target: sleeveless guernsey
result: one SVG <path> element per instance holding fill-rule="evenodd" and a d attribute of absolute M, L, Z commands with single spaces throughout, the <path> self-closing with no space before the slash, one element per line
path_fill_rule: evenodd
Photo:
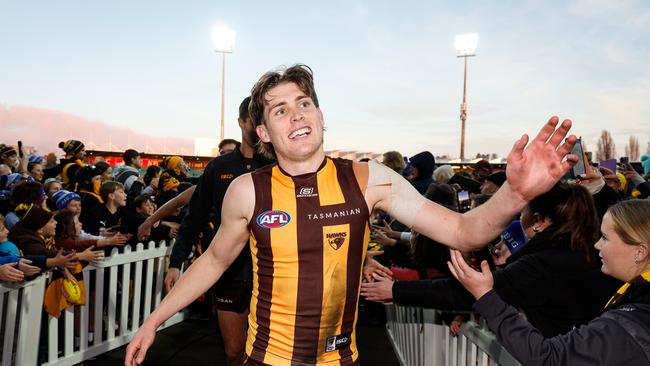
<path fill-rule="evenodd" d="M 363 266 L 369 234 L 368 209 L 350 160 L 326 158 L 317 172 L 296 176 L 287 175 L 276 163 L 251 173 L 255 188 L 255 209 L 249 227 L 251 233 L 250 246 L 253 260 L 254 286 L 250 307 L 249 324 L 246 352 L 250 361 L 272 365 L 354 365 L 358 358 L 354 329 L 357 318 L 357 307 Z"/>

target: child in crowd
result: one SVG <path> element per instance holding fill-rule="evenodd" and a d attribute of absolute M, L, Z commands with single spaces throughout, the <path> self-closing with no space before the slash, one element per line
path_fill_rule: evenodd
<path fill-rule="evenodd" d="M 71 210 L 60 210 L 54 217 L 57 222 L 55 237 L 56 247 L 59 248 L 81 252 L 94 248 L 101 249 L 112 246 L 123 246 L 129 239 L 120 233 L 117 233 L 109 238 L 95 239 L 87 239 L 85 240 L 79 239 L 82 231 L 82 225 L 79 219 L 79 214 Z M 103 251 L 95 251 L 86 259 L 90 262 L 95 262 L 101 260 L 104 255 Z"/>
<path fill-rule="evenodd" d="M 124 215 L 124 208 L 126 205 L 126 194 L 121 183 L 113 181 L 107 181 L 102 184 L 100 190 L 100 197 L 103 203 L 90 209 L 87 216 L 86 220 L 81 220 L 85 227 L 92 235 L 102 235 L 103 231 L 112 232 L 121 231 L 119 226 L 123 225 Z M 84 206 L 82 212 L 86 211 Z"/>
<path fill-rule="evenodd" d="M 44 188 L 45 192 L 49 199 L 50 198 L 51 198 L 54 193 L 62 189 L 62 182 L 59 180 L 55 178 L 49 178 L 44 181 Z"/>
<path fill-rule="evenodd" d="M 0 215 L 0 281 L 13 282 L 19 282 L 24 280 L 25 276 L 32 276 L 40 273 L 41 269 L 39 267 L 31 265 L 32 261 L 26 258 L 21 258 L 21 255 L 16 245 L 8 240 L 8 230 L 4 224 L 4 216 Z"/>
<path fill-rule="evenodd" d="M 147 195 L 140 195 L 133 200 L 133 209 L 125 217 L 125 223 L 128 228 L 129 233 L 132 234 L 137 234 L 138 227 L 150 216 L 153 214 L 156 208 L 152 197 Z M 159 221 L 153 225 L 150 239 L 156 242 L 160 240 L 165 240 L 176 237 L 180 224 L 169 221 Z M 137 244 L 137 238 L 134 236 L 131 242 L 133 244 Z"/>
<path fill-rule="evenodd" d="M 33 181 L 24 181 L 14 187 L 11 194 L 10 201 L 12 208 L 14 208 L 21 204 L 33 204 L 43 208 L 46 197 L 43 187 L 40 183 Z M 19 220 L 18 214 L 17 216 L 15 212 L 9 212 L 6 216 L 6 220 L 5 224 L 10 231 Z"/>
<path fill-rule="evenodd" d="M 54 239 L 55 229 L 57 224 L 51 212 L 36 205 L 32 204 L 21 204 L 16 209 L 16 214 L 20 217 L 20 221 L 10 230 L 8 237 L 10 241 L 14 243 L 21 252 L 37 266 L 41 268 L 49 268 L 63 266 L 73 268 L 76 264 L 77 260 L 77 256 L 74 252 L 64 255 L 62 250 L 57 251 L 54 245 Z"/>

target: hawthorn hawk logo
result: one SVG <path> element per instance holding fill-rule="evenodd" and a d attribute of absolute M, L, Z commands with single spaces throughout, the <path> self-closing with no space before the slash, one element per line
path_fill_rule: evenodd
<path fill-rule="evenodd" d="M 326 234 L 326 238 L 329 244 L 333 249 L 338 250 L 345 242 L 345 238 L 347 237 L 347 233 L 345 232 L 339 232 L 335 233 L 328 233 Z"/>

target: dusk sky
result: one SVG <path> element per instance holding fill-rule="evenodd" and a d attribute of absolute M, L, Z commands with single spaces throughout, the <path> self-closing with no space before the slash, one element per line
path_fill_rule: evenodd
<path fill-rule="evenodd" d="M 278 66 L 304 62 L 314 70 L 316 87 L 328 130 L 325 136 L 325 148 L 381 152 L 395 149 L 409 156 L 423 150 L 458 156 L 460 131 L 459 108 L 462 96 L 463 62 L 455 56 L 454 35 L 469 32 L 479 33 L 477 56 L 469 59 L 468 99 L 469 107 L 465 155 L 495 152 L 504 156 L 521 133 L 535 133 L 552 114 L 574 120 L 574 134 L 584 136 L 588 149 L 593 151 L 602 128 L 612 131 L 620 156 L 630 135 L 638 136 L 643 154 L 647 148 L 650 134 L 650 2 L 642 0 L 502 1 L 275 1 L 4 1 L 0 2 L 0 106 L 32 108 L 55 111 L 133 131 L 133 136 L 174 137 L 217 137 L 219 120 L 221 57 L 212 51 L 210 32 L 214 25 L 225 24 L 238 33 L 234 52 L 226 58 L 226 137 L 240 138 L 236 122 L 237 107 L 261 74 Z M 89 135 L 87 131 L 71 137 L 83 139 Z M 5 130 L 10 122 L 0 120 Z"/>

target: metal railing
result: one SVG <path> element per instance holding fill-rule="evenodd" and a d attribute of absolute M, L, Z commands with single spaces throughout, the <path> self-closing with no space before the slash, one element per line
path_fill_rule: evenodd
<path fill-rule="evenodd" d="M 442 322 L 442 312 L 437 310 L 394 305 L 386 305 L 387 325 L 387 333 L 399 362 L 403 366 L 520 366 L 519 362 L 504 349 L 482 320 L 477 323 L 476 317 L 471 316 L 472 320 L 466 322 L 461 326 L 459 336 L 453 336 L 449 328 Z"/>

